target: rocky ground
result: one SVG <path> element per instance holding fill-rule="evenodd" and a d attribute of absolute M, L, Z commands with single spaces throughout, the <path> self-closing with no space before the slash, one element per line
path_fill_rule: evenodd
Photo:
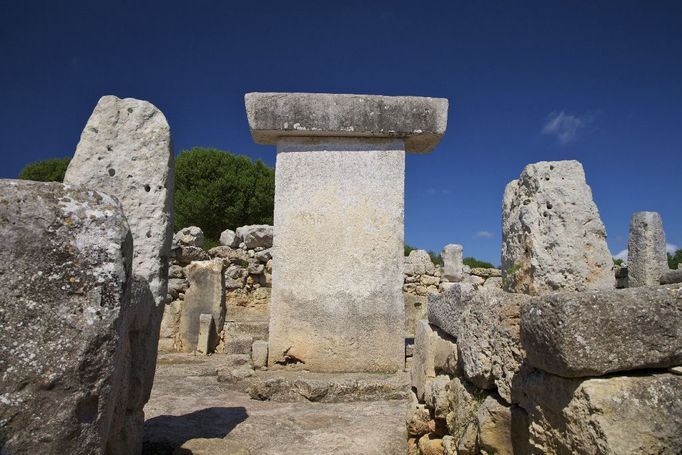
<path fill-rule="evenodd" d="M 318 389 L 328 389 L 327 400 L 338 390 L 345 390 L 340 400 L 345 401 L 351 396 L 358 400 L 369 399 L 374 401 L 312 402 L 304 399 L 293 402 L 260 401 L 251 399 L 244 384 L 230 384 L 218 381 L 216 371 L 224 367 L 224 356 L 216 355 L 207 357 L 181 354 L 167 354 L 159 357 L 154 386 L 151 397 L 145 408 L 145 429 L 144 454 L 294 454 L 406 454 L 405 414 L 408 377 L 403 373 L 396 375 L 320 375 L 287 371 L 258 371 L 247 381 L 261 390 L 264 384 L 282 384 L 308 391 L 312 383 Z"/>

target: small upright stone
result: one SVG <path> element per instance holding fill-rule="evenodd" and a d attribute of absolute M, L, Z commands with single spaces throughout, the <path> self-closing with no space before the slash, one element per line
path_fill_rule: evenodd
<path fill-rule="evenodd" d="M 655 212 L 638 212 L 633 214 L 630 224 L 628 246 L 628 287 L 653 286 L 658 284 L 662 275 L 668 271 L 665 234 L 663 228 L 661 216 Z"/>
<path fill-rule="evenodd" d="M 537 295 L 560 290 L 577 291 L 600 289 L 613 289 L 615 285 L 612 256 L 606 242 L 606 231 L 592 197 L 591 189 L 586 182 L 583 167 L 578 161 L 556 161 L 531 164 L 524 169 L 519 179 L 509 183 L 505 190 L 503 205 L 503 231 L 502 264 L 505 291 Z"/>
<path fill-rule="evenodd" d="M 268 349 L 268 345 L 267 341 L 260 340 L 253 341 L 251 353 L 252 357 L 252 361 L 254 368 L 262 368 L 267 366 Z"/>
<path fill-rule="evenodd" d="M 443 261 L 443 270 L 442 274 L 443 278 L 450 282 L 457 282 L 462 281 L 464 277 L 463 270 L 463 249 L 462 245 L 454 244 L 448 244 L 443 249 L 441 253 L 441 257 Z"/>
<path fill-rule="evenodd" d="M 212 334 L 215 330 L 213 318 L 211 314 L 201 314 L 199 318 L 199 332 L 197 346 L 197 352 L 204 354 L 209 354 L 212 348 L 211 343 L 211 338 Z"/>
<path fill-rule="evenodd" d="M 194 261 L 184 269 L 190 285 L 185 295 L 181 318 L 180 335 L 183 352 L 192 352 L 196 350 L 199 337 L 200 319 L 200 314 L 211 314 L 216 328 L 222 328 L 226 314 L 224 281 L 222 271 L 223 262 L 219 259 L 205 261 Z M 217 340 L 217 335 L 212 338 Z M 211 345 L 210 349 L 215 348 Z"/>

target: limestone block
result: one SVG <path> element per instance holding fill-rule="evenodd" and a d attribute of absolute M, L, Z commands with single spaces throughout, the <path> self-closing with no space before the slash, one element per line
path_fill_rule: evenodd
<path fill-rule="evenodd" d="M 451 381 L 448 388 L 449 412 L 446 418 L 448 432 L 455 440 L 459 444 L 469 430 L 470 425 L 474 427 L 473 438 L 474 444 L 476 440 L 476 416 L 480 405 L 488 395 L 487 392 L 478 388 L 459 377 L 454 377 Z"/>
<path fill-rule="evenodd" d="M 482 454 L 490 454 L 513 455 L 514 451 L 512 443 L 512 421 L 511 408 L 498 400 L 492 395 L 485 398 L 485 399 L 478 409 L 476 417 L 478 425 L 478 438 L 477 445 Z"/>
<path fill-rule="evenodd" d="M 391 138 L 403 139 L 407 152 L 430 152 L 437 144 L 446 130 L 447 122 L 448 99 L 440 98 L 337 94 L 305 93 L 247 93 L 245 99 L 248 121 L 254 141 L 260 144 L 274 144 L 283 137 L 320 136 L 342 137 Z"/>
<path fill-rule="evenodd" d="M 483 289 L 501 290 L 503 289 L 503 285 L 502 278 L 500 277 L 493 277 L 486 279 L 483 285 Z"/>
<path fill-rule="evenodd" d="M 463 280 L 463 249 L 462 245 L 454 244 L 448 244 L 442 249 L 441 256 L 443 263 L 443 278 L 450 282 L 458 282 Z"/>
<path fill-rule="evenodd" d="M 259 261 L 264 264 L 267 264 L 272 258 L 272 250 L 273 249 L 269 248 L 258 252 L 255 254 L 255 258 Z"/>
<path fill-rule="evenodd" d="M 201 248 L 203 244 L 205 238 L 202 229 L 196 226 L 189 226 L 182 229 L 176 233 L 173 238 L 173 241 L 176 245 L 197 247 Z"/>
<path fill-rule="evenodd" d="M 443 450 L 442 439 L 439 438 L 431 434 L 426 434 L 421 437 L 418 442 L 419 451 L 421 455 L 443 455 Z"/>
<path fill-rule="evenodd" d="M 405 337 L 414 337 L 417 321 L 427 318 L 427 304 L 428 300 L 427 296 L 420 296 L 407 293 L 403 293 L 405 305 Z"/>
<path fill-rule="evenodd" d="M 658 285 L 661 277 L 668 269 L 665 234 L 661 217 L 657 212 L 638 212 L 633 214 L 630 223 L 628 245 L 628 286 L 633 287 Z"/>
<path fill-rule="evenodd" d="M 481 277 L 487 280 L 487 279 L 495 277 L 501 277 L 502 273 L 500 269 L 490 268 L 477 267 L 475 268 L 471 268 L 469 273 L 476 276 Z"/>
<path fill-rule="evenodd" d="M 404 303 L 402 294 L 404 154 L 400 141 L 375 140 L 322 142 L 313 139 L 292 141 L 283 140 L 278 143 L 273 258 L 269 364 L 297 359 L 308 369 L 319 371 L 398 371 L 404 366 Z"/>
<path fill-rule="evenodd" d="M 267 341 L 261 340 L 255 340 L 252 344 L 252 349 L 251 349 L 254 368 L 262 368 L 267 366 L 268 349 L 268 345 Z"/>
<path fill-rule="evenodd" d="M 413 361 L 411 372 L 411 385 L 415 388 L 417 396 L 420 400 L 424 400 L 425 392 L 430 381 L 440 374 L 455 374 L 457 370 L 457 347 L 451 338 L 446 334 L 430 324 L 425 320 L 419 320 L 416 325 Z"/>
<path fill-rule="evenodd" d="M 503 232 L 502 265 L 504 276 L 504 286 L 507 291 L 535 295 L 562 290 L 575 290 L 614 289 L 613 260 L 606 242 L 606 232 L 586 181 L 582 165 L 577 161 L 554 161 L 529 164 L 523 171 L 519 179 L 509 183 L 505 189 L 503 205 Z"/>
<path fill-rule="evenodd" d="M 404 258 L 404 269 L 406 274 L 415 275 L 430 274 L 432 275 L 435 271 L 435 267 L 427 251 L 423 250 L 412 250 L 407 257 Z"/>
<path fill-rule="evenodd" d="M 162 112 L 146 101 L 105 96 L 101 98 L 87 122 L 64 178 L 64 182 L 107 193 L 114 196 L 120 201 L 129 224 L 134 244 L 132 265 L 134 306 L 136 310 L 129 337 L 131 345 L 129 384 L 122 390 L 128 394 L 127 405 L 116 408 L 113 419 L 116 430 L 112 434 L 108 450 L 112 453 L 134 453 L 142 450 L 143 408 L 150 395 L 155 371 L 160 325 L 167 295 L 167 272 L 173 234 L 173 215 L 175 183 L 174 168 L 174 157 L 169 126 Z"/>
<path fill-rule="evenodd" d="M 184 272 L 182 267 L 178 265 L 170 265 L 168 275 L 169 279 L 176 278 L 176 279 L 180 279 L 184 278 Z"/>
<path fill-rule="evenodd" d="M 211 338 L 213 333 L 215 333 L 215 327 L 212 315 L 210 314 L 201 314 L 199 318 L 199 331 L 196 351 L 200 353 L 205 354 L 210 353 L 212 349 L 212 342 Z"/>
<path fill-rule="evenodd" d="M 682 283 L 682 270 L 670 270 L 662 275 L 660 279 L 660 284 L 669 284 Z"/>
<path fill-rule="evenodd" d="M 224 350 L 225 354 L 240 354 L 252 356 L 253 337 L 248 335 L 236 335 L 230 336 L 225 340 L 225 345 Z"/>
<path fill-rule="evenodd" d="M 112 417 L 115 407 L 127 405 L 126 397 L 121 394 L 130 366 L 124 357 L 130 355 L 129 330 L 135 312 L 130 293 L 130 275 L 133 243 L 128 224 L 119 201 L 105 193 L 67 185 L 13 180 L 0 180 L 0 236 L 5 247 L 0 250 L 0 401 L 1 450 L 2 454 L 103 453 L 113 430 Z"/>
<path fill-rule="evenodd" d="M 221 245 L 226 246 L 232 248 L 238 248 L 241 241 L 240 237 L 236 233 L 235 231 L 229 229 L 225 229 L 221 234 L 219 240 Z"/>
<path fill-rule="evenodd" d="M 185 295 L 181 318 L 180 335 L 183 352 L 193 352 L 197 347 L 199 332 L 200 314 L 211 314 L 216 328 L 223 326 L 226 312 L 225 299 L 225 291 L 222 270 L 222 261 L 217 259 L 206 261 L 199 261 L 193 262 L 184 269 L 190 285 Z M 214 333 L 212 339 L 217 340 L 217 334 Z"/>
<path fill-rule="evenodd" d="M 475 293 L 474 287 L 470 284 L 464 283 L 456 283 L 440 295 L 429 295 L 428 312 L 428 319 L 430 323 L 438 327 L 450 335 L 456 338 L 459 336 L 460 326 L 460 318 L 467 304 L 473 297 Z"/>
<path fill-rule="evenodd" d="M 682 452 L 682 432 L 679 427 L 682 420 L 682 401 L 679 394 L 682 389 L 682 377 L 666 373 L 656 374 L 639 374 L 635 376 L 611 376 L 607 378 L 577 379 L 564 378 L 537 371 L 524 378 L 520 389 L 524 392 L 520 404 L 528 413 L 531 453 L 582 453 L 619 454 L 676 454 Z"/>
<path fill-rule="evenodd" d="M 558 293 L 531 299 L 522 309 L 521 324 L 521 338 L 530 364 L 545 371 L 566 377 L 599 376 L 611 372 L 672 366 L 682 363 L 682 287 L 678 285 L 663 286 L 582 293 Z"/>
<path fill-rule="evenodd" d="M 253 249 L 260 247 L 267 249 L 272 247 L 273 243 L 273 226 L 267 225 L 250 225 L 237 228 L 236 233 L 237 235 L 245 245 L 247 249 Z"/>
<path fill-rule="evenodd" d="M 524 358 L 524 353 L 521 346 L 519 322 L 521 305 L 531 299 L 529 296 L 482 289 L 476 294 L 462 315 L 460 322 L 460 335 L 457 342 L 463 374 L 470 382 L 483 389 L 497 389 L 500 395 L 510 405 L 512 401 L 511 393 L 512 381 Z"/>
<path fill-rule="evenodd" d="M 424 400 L 428 407 L 433 410 L 434 418 L 445 419 L 449 411 L 448 389 L 450 381 L 450 377 L 447 375 L 437 375 L 432 381 L 428 382 L 426 386 Z"/>
<path fill-rule="evenodd" d="M 210 255 L 200 247 L 190 246 L 183 246 L 181 245 L 175 248 L 174 248 L 171 254 L 176 261 L 180 264 L 184 266 L 190 264 L 191 262 L 208 260 L 210 259 Z"/>
<path fill-rule="evenodd" d="M 431 421 L 431 416 L 429 411 L 424 404 L 420 404 L 414 392 L 410 389 L 408 397 L 408 402 L 406 416 L 407 433 L 411 436 L 420 436 L 429 432 L 430 428 L 429 422 Z"/>

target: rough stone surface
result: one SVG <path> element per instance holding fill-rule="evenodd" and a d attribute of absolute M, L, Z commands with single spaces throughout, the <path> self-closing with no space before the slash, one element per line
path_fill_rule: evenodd
<path fill-rule="evenodd" d="M 215 260 L 193 262 L 184 269 L 190 285 L 185 295 L 181 318 L 180 337 L 183 352 L 193 352 L 197 347 L 201 314 L 212 314 L 215 329 L 222 328 L 224 323 L 226 310 L 224 286 L 222 270 L 222 260 Z M 212 333 L 211 338 L 211 351 L 217 342 L 217 333 Z"/>
<path fill-rule="evenodd" d="M 582 165 L 577 161 L 556 161 L 531 164 L 524 169 L 519 179 L 509 183 L 505 190 L 503 205 L 503 229 L 502 268 L 504 272 L 504 288 L 508 291 L 536 295 L 561 290 L 574 290 L 613 289 L 615 285 L 612 257 L 606 242 L 606 232 L 585 177 Z"/>
<path fill-rule="evenodd" d="M 445 132 L 447 123 L 448 100 L 440 98 L 338 94 L 304 93 L 249 93 L 244 97 L 249 125 L 254 141 L 261 144 L 274 144 L 283 137 L 302 137 L 325 136 L 337 137 L 398 138 L 404 140 L 406 152 L 429 152 L 436 146 Z"/>
<path fill-rule="evenodd" d="M 483 289 L 475 294 L 472 300 L 463 313 L 460 322 L 460 335 L 457 340 L 461 366 L 465 377 L 471 382 L 482 389 L 497 389 L 501 397 L 508 403 L 512 403 L 512 381 L 524 358 L 524 354 L 521 346 L 519 322 L 521 306 L 531 298 L 529 296 Z"/>
<path fill-rule="evenodd" d="M 560 293 L 534 298 L 522 307 L 521 326 L 521 338 L 530 364 L 547 372 L 566 377 L 598 376 L 611 372 L 672 366 L 682 363 L 682 287 L 678 285 L 664 286 L 583 293 Z"/>
<path fill-rule="evenodd" d="M 136 309 L 131 305 L 130 280 L 132 241 L 128 224 L 118 201 L 107 194 L 56 183 L 0 180 L 0 233 L 4 246 L 0 251 L 0 384 L 0 452 L 10 454 L 67 453 L 103 453 L 114 428 L 113 416 L 127 378 L 124 356 L 129 355 L 128 330 Z"/>
<path fill-rule="evenodd" d="M 424 319 L 417 322 L 415 334 L 414 353 L 410 374 L 412 387 L 420 400 L 426 400 L 425 395 L 430 382 L 439 374 L 454 374 L 457 370 L 458 365 L 457 348 L 454 342 L 443 332 L 432 326 Z"/>
<path fill-rule="evenodd" d="M 456 283 L 442 294 L 429 296 L 428 311 L 428 319 L 430 323 L 438 327 L 455 338 L 459 336 L 461 328 L 460 319 L 466 307 L 475 294 L 475 289 L 470 283 Z"/>
<path fill-rule="evenodd" d="M 417 249 L 410 251 L 408 256 L 404 258 L 404 273 L 410 275 L 434 274 L 435 270 L 435 267 L 427 251 Z"/>
<path fill-rule="evenodd" d="M 676 269 L 678 270 L 670 270 L 662 275 L 660 279 L 660 284 L 669 284 L 682 283 L 682 270 Z"/>
<path fill-rule="evenodd" d="M 211 338 L 213 333 L 215 333 L 215 327 L 212 315 L 210 314 L 201 314 L 199 318 L 199 330 L 197 346 L 196 351 L 203 354 L 208 354 L 212 350 L 211 342 Z"/>
<path fill-rule="evenodd" d="M 408 402 L 406 416 L 406 421 L 407 431 L 409 436 L 420 436 L 429 432 L 430 432 L 430 427 L 431 415 L 425 404 L 419 403 L 416 394 L 411 389 L 408 393 Z"/>
<path fill-rule="evenodd" d="M 241 239 L 237 235 L 235 231 L 227 229 L 221 233 L 220 238 L 220 244 L 232 248 L 238 248 L 239 244 L 241 243 Z"/>
<path fill-rule="evenodd" d="M 443 263 L 442 277 L 448 281 L 453 282 L 463 281 L 463 249 L 462 245 L 454 244 L 448 244 L 442 249 L 441 256 Z"/>
<path fill-rule="evenodd" d="M 397 371 L 404 366 L 404 304 L 402 291 L 404 162 L 405 156 L 401 141 L 383 140 L 345 140 L 322 142 L 317 139 L 283 140 L 278 143 L 276 182 L 272 292 L 269 338 L 269 364 L 299 362 L 308 369 L 319 371 Z"/>
<path fill-rule="evenodd" d="M 448 432 L 455 440 L 459 444 L 468 431 L 469 427 L 475 427 L 476 423 L 476 416 L 479 406 L 485 399 L 488 394 L 484 391 L 463 380 L 459 377 L 454 377 L 449 385 L 448 392 L 448 396 L 450 412 L 448 414 L 446 419 Z M 475 444 L 476 432 L 474 431 L 473 438 Z"/>
<path fill-rule="evenodd" d="M 205 237 L 202 229 L 196 226 L 189 226 L 182 229 L 176 233 L 173 238 L 173 242 L 177 245 L 197 247 L 202 247 Z"/>
<path fill-rule="evenodd" d="M 482 454 L 490 454 L 511 455 L 515 454 L 512 442 L 512 421 L 511 408 L 500 401 L 491 395 L 485 399 L 478 409 L 476 416 L 478 424 L 478 447 Z"/>
<path fill-rule="evenodd" d="M 109 451 L 116 453 L 133 453 L 139 451 L 142 439 L 143 408 L 151 392 L 153 382 L 161 321 L 167 296 L 168 263 L 173 235 L 173 214 L 175 182 L 173 153 L 169 126 L 162 112 L 146 101 L 105 96 L 101 98 L 87 122 L 64 178 L 66 184 L 81 184 L 86 188 L 105 192 L 114 196 L 120 201 L 129 224 L 134 243 L 132 264 L 133 282 L 133 296 L 136 315 L 132 320 L 128 336 L 131 352 L 127 360 L 130 364 L 128 382 L 124 388 L 120 406 L 116 407 Z"/>
<path fill-rule="evenodd" d="M 260 247 L 265 249 L 273 247 L 273 226 L 267 225 L 248 225 L 237 228 L 237 235 L 249 250 Z"/>
<path fill-rule="evenodd" d="M 157 304 L 161 304 L 166 295 L 167 267 L 173 233 L 174 158 L 169 127 L 163 113 L 150 103 L 130 98 L 120 99 L 114 96 L 104 96 L 98 102 L 82 133 L 78 146 L 65 174 L 64 184 L 81 184 L 88 188 L 106 192 L 117 197 L 121 203 L 130 226 L 134 242 L 133 272 L 147 281 Z"/>
<path fill-rule="evenodd" d="M 668 269 L 665 234 L 661 217 L 657 212 L 637 212 L 632 215 L 629 228 L 628 251 L 628 287 L 652 286 L 658 285 L 661 277 Z"/>
<path fill-rule="evenodd" d="M 268 345 L 267 341 L 261 340 L 255 340 L 252 345 L 252 359 L 254 368 L 262 368 L 267 366 L 268 349 Z"/>
<path fill-rule="evenodd" d="M 679 394 L 682 389 L 682 377 L 669 374 L 645 374 L 581 380 L 563 378 L 538 371 L 525 377 L 522 387 L 524 394 L 520 404 L 528 412 L 531 453 L 555 453 L 559 454 L 580 453 L 619 454 L 679 454 L 682 450 L 682 401 Z"/>
<path fill-rule="evenodd" d="M 405 337 L 414 337 L 416 328 L 417 321 L 427 318 L 427 309 L 428 297 L 406 293 L 403 293 L 405 304 Z"/>

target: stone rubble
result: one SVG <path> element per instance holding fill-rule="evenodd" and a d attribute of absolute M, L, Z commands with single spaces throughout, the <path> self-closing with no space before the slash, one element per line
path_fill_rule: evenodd
<path fill-rule="evenodd" d="M 633 214 L 630 222 L 628 244 L 628 287 L 651 286 L 659 284 L 661 276 L 668 271 L 665 234 L 663 228 L 661 216 L 655 212 L 638 212 Z"/>

